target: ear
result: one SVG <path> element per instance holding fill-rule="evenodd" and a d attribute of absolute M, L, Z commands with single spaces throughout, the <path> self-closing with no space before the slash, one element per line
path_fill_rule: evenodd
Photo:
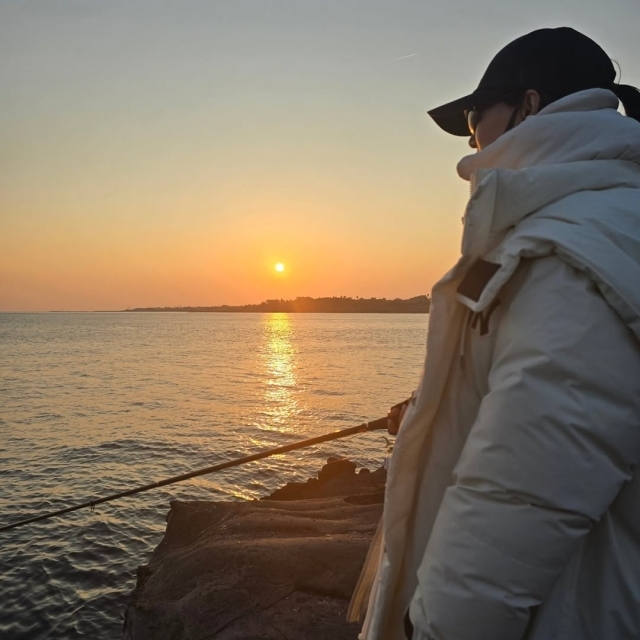
<path fill-rule="evenodd" d="M 531 89 L 526 91 L 523 98 L 521 112 L 523 120 L 530 115 L 536 115 L 540 111 L 541 99 L 540 94 L 535 90 Z"/>

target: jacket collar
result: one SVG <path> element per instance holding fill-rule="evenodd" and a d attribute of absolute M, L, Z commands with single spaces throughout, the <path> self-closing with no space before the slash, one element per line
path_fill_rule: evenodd
<path fill-rule="evenodd" d="M 472 175 L 480 169 L 501 168 L 515 170 L 549 164 L 558 164 L 597 159 L 620 159 L 640 163 L 640 123 L 617 112 L 619 101 L 611 91 L 603 89 L 590 89 L 570 95 L 553 103 L 500 137 L 480 152 L 462 158 L 457 167 L 460 177 L 473 182 Z"/>
<path fill-rule="evenodd" d="M 554 103 L 501 137 L 479 153 L 462 158 L 458 166 L 459 175 L 472 183 L 472 194 L 464 216 L 465 225 L 462 244 L 462 254 L 471 258 L 481 258 L 497 245 L 507 232 L 530 214 L 555 201 L 581 191 L 626 187 L 640 188 L 640 123 L 617 112 L 618 99 L 609 90 L 593 89 L 574 94 Z"/>

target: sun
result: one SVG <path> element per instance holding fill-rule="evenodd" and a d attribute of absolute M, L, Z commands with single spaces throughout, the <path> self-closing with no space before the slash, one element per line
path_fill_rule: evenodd
<path fill-rule="evenodd" d="M 275 269 L 276 271 L 281 273 L 284 272 L 285 268 L 285 266 L 284 264 L 279 262 L 275 265 Z"/>

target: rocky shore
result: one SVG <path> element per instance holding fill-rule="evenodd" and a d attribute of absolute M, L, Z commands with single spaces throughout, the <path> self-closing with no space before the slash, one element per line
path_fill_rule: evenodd
<path fill-rule="evenodd" d="M 261 500 L 243 502 L 173 501 L 168 516 L 166 533 L 147 565 L 138 568 L 138 580 L 126 612 L 123 637 L 127 640 L 356 640 L 360 625 L 346 622 L 346 611 L 372 538 L 381 515 L 386 474 L 382 467 L 374 472 L 362 469 L 356 474 L 356 464 L 348 460 L 330 459 L 317 476 L 304 483 L 289 483 Z"/>

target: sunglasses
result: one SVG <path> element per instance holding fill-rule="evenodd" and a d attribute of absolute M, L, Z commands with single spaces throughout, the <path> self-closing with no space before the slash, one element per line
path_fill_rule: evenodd
<path fill-rule="evenodd" d="M 516 110 L 520 106 L 522 98 L 522 92 L 518 91 L 516 94 L 513 90 L 499 95 L 490 103 L 479 106 L 474 106 L 464 111 L 464 114 L 467 121 L 467 125 L 471 136 L 474 136 L 477 128 L 482 118 L 484 112 L 490 107 L 504 100 L 517 98 Z"/>
<path fill-rule="evenodd" d="M 464 113 L 467 121 L 467 125 L 471 136 L 474 136 L 478 125 L 480 122 L 482 117 L 483 109 L 476 107 L 472 107 L 471 109 L 467 109 Z"/>

